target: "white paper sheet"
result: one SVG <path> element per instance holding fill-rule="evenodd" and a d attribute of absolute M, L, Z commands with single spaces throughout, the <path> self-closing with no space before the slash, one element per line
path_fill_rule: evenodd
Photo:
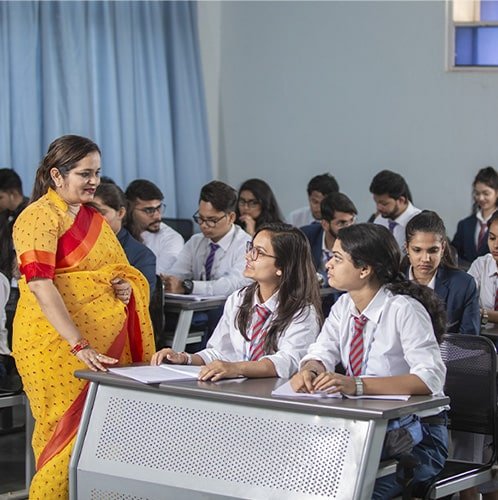
<path fill-rule="evenodd" d="M 136 366 L 113 368 L 109 368 L 109 372 L 119 375 L 134 379 L 147 384 L 171 381 L 194 380 L 198 378 L 198 375 L 201 368 L 200 366 L 176 366 L 163 364 L 156 366 Z"/>
<path fill-rule="evenodd" d="M 280 386 L 272 392 L 272 396 L 292 398 L 310 398 L 314 399 L 331 398 L 342 398 L 343 396 L 349 399 L 367 399 L 390 400 L 398 400 L 405 401 L 409 399 L 411 395 L 370 395 L 356 396 L 344 395 L 340 393 L 336 393 L 330 394 L 324 391 L 320 391 L 312 394 L 308 393 L 296 393 L 292 388 L 289 381 Z"/>

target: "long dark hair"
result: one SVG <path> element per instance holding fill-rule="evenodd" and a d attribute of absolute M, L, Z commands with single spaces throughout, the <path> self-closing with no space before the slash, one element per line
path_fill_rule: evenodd
<path fill-rule="evenodd" d="M 312 259 L 308 240 L 300 230 L 288 224 L 282 223 L 269 223 L 260 227 L 254 236 L 263 231 L 269 232 L 275 257 L 275 265 L 283 272 L 278 290 L 278 304 L 276 313 L 264 340 L 264 350 L 266 354 L 277 352 L 278 339 L 292 322 L 297 321 L 305 314 L 303 309 L 309 306 L 313 306 L 318 317 L 320 328 L 323 321 L 318 280 Z M 258 286 L 256 282 L 242 289 L 239 293 L 243 295 L 243 300 L 235 318 L 235 324 L 245 339 L 249 341 L 248 332 L 251 323 L 253 298 Z M 296 313 L 300 316 L 295 318 Z"/>
<path fill-rule="evenodd" d="M 405 229 L 406 243 L 408 244 L 414 236 L 416 232 L 433 233 L 440 237 L 441 242 L 445 244 L 443 254 L 441 259 L 440 266 L 449 269 L 457 269 L 454 259 L 451 253 L 451 248 L 448 240 L 445 226 L 443 220 L 435 211 L 425 210 L 412 218 L 407 224 Z M 406 256 L 407 261 L 408 263 L 408 256 Z"/>
<path fill-rule="evenodd" d="M 412 297 L 421 303 L 430 315 L 435 335 L 439 342 L 446 329 L 446 313 L 443 303 L 431 289 L 407 280 L 400 270 L 401 253 L 394 237 L 386 227 L 376 224 L 362 223 L 339 229 L 338 238 L 344 251 L 349 254 L 355 267 L 359 268 L 365 266 L 371 266 L 375 278 L 381 286 L 385 284 L 387 289 L 396 295 L 406 295 Z"/>
<path fill-rule="evenodd" d="M 46 154 L 42 160 L 37 170 L 32 194 L 31 201 L 35 201 L 45 194 L 46 194 L 49 188 L 55 189 L 55 185 L 50 173 L 51 168 L 56 168 L 60 173 L 64 177 L 75 167 L 77 163 L 91 153 L 96 152 L 101 153 L 99 147 L 92 141 L 84 137 L 73 135 L 66 135 L 58 138 L 51 143 Z"/>
<path fill-rule="evenodd" d="M 238 200 L 240 197 L 240 193 L 245 190 L 251 192 L 259 203 L 261 207 L 261 213 L 256 222 L 256 230 L 264 224 L 274 222 L 283 222 L 284 219 L 275 196 L 270 186 L 264 181 L 257 178 L 253 178 L 245 181 L 240 187 L 238 193 Z M 237 203 L 236 211 L 237 219 L 238 220 L 241 214 Z"/>
<path fill-rule="evenodd" d="M 475 188 L 476 183 L 481 183 L 498 192 L 498 173 L 492 166 L 488 166 L 479 170 L 472 184 L 472 187 Z M 475 214 L 479 209 L 478 205 L 475 201 L 473 196 L 473 213 Z M 497 198 L 496 206 L 498 207 L 498 200 Z"/>

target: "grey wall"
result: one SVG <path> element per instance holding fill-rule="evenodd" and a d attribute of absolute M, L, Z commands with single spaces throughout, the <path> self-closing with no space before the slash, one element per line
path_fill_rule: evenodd
<path fill-rule="evenodd" d="M 201 2 L 200 15 L 201 44 L 220 51 L 204 50 L 203 55 L 208 98 L 213 156 L 218 166 L 218 177 L 237 187 L 247 177 L 261 177 L 271 184 L 285 213 L 306 203 L 305 186 L 311 176 L 329 170 L 336 176 L 343 191 L 357 204 L 361 219 L 366 219 L 374 208 L 368 188 L 372 175 L 386 167 L 404 175 L 410 185 L 416 206 L 438 210 L 452 234 L 457 221 L 470 212 L 471 181 L 478 169 L 489 164 L 498 167 L 498 72 L 446 72 L 445 67 L 445 2 L 371 1 L 323 2 Z M 219 26 L 218 45 L 211 40 L 213 26 Z"/>

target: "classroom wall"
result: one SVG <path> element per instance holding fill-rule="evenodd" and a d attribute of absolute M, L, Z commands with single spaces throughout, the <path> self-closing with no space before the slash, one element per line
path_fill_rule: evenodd
<path fill-rule="evenodd" d="M 416 206 L 435 209 L 443 216 L 452 235 L 458 220 L 470 212 L 472 179 L 478 169 L 489 164 L 498 168 L 498 72 L 449 72 L 445 70 L 445 3 L 441 1 L 400 1 L 262 2 L 199 2 L 199 23 L 213 159 L 218 176 L 236 187 L 247 177 L 261 177 L 271 184 L 285 213 L 306 203 L 305 186 L 310 177 L 328 170 L 336 176 L 343 191 L 357 204 L 362 221 L 375 209 L 368 188 L 372 175 L 386 167 L 404 175 L 410 185 Z"/>

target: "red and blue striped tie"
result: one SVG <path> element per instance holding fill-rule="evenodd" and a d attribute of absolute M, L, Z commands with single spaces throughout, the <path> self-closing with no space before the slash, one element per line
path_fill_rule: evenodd
<path fill-rule="evenodd" d="M 264 354 L 264 342 L 266 335 L 266 330 L 263 328 L 267 320 L 271 313 L 269 309 L 263 306 L 255 305 L 256 319 L 252 329 L 252 334 L 250 338 L 249 360 L 255 361 L 261 358 Z"/>
<path fill-rule="evenodd" d="M 354 332 L 351 344 L 349 360 L 350 362 L 349 370 L 351 376 L 357 376 L 361 374 L 364 350 L 363 339 L 363 333 L 365 325 L 368 320 L 365 316 L 361 315 L 360 317 L 353 316 L 354 322 Z"/>

